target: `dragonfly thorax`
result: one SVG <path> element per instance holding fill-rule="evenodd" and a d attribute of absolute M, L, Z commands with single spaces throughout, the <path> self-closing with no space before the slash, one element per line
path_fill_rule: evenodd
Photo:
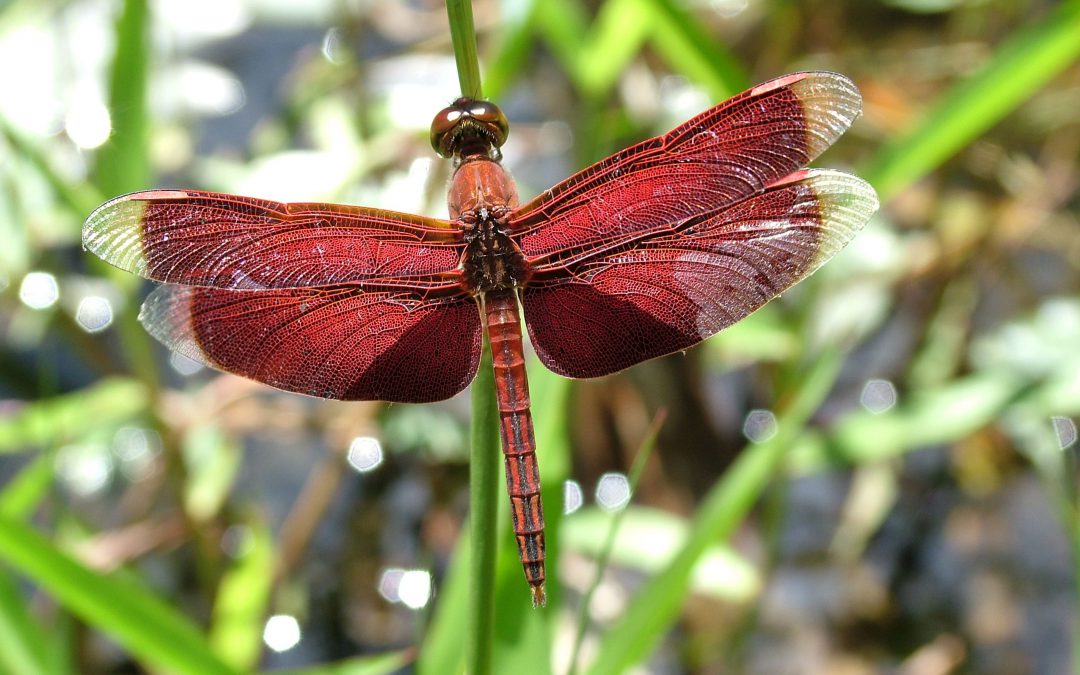
<path fill-rule="evenodd" d="M 520 249 L 510 236 L 507 221 L 511 209 L 503 206 L 492 208 L 482 207 L 474 211 L 465 211 L 458 219 L 466 245 L 461 264 L 469 286 L 474 293 L 485 293 L 493 291 L 513 289 L 522 285 L 528 274 L 526 261 Z"/>
<path fill-rule="evenodd" d="M 509 289 L 522 285 L 527 278 L 527 264 L 521 251 L 511 238 L 508 223 L 509 216 L 518 203 L 518 196 L 512 179 L 499 163 L 488 158 L 477 157 L 463 160 L 455 170 L 448 196 L 449 213 L 461 230 L 466 246 L 461 263 L 470 289 L 475 293 Z"/>

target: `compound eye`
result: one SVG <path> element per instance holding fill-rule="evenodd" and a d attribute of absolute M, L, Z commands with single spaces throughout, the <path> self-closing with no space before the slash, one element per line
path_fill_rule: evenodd
<path fill-rule="evenodd" d="M 455 131 L 465 117 L 470 114 L 456 103 L 440 111 L 434 118 L 430 130 L 430 140 L 433 148 L 441 157 L 449 157 L 453 155 L 452 142 Z"/>
<path fill-rule="evenodd" d="M 509 124 L 505 115 L 496 104 L 486 101 L 473 101 L 468 110 L 471 117 L 486 127 L 491 134 L 496 147 L 501 147 L 507 139 L 509 131 Z"/>

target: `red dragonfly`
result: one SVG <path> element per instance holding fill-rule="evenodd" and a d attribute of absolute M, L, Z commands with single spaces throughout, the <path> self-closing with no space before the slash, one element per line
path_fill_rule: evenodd
<path fill-rule="evenodd" d="M 84 247 L 114 265 L 164 284 L 146 299 L 139 318 L 151 334 L 172 349 L 205 364 L 285 390 L 325 398 L 419 403 L 446 399 L 463 390 L 476 375 L 485 333 L 491 345 L 508 489 L 518 549 L 535 606 L 545 604 L 544 527 L 519 309 L 540 362 L 561 376 L 595 378 L 692 346 L 744 317 L 814 271 L 853 237 L 879 206 L 873 189 L 858 177 L 835 171 L 802 168 L 830 146 L 860 113 L 861 97 L 851 80 L 831 72 L 801 72 L 770 80 L 698 115 L 664 135 L 636 144 L 574 175 L 521 206 L 512 179 L 499 162 L 509 124 L 500 109 L 488 102 L 460 98 L 437 115 L 432 126 L 432 146 L 456 164 L 448 196 L 449 220 L 370 208 L 322 203 L 286 203 L 193 190 L 150 190 L 114 198 L 91 213 L 83 228 Z"/>

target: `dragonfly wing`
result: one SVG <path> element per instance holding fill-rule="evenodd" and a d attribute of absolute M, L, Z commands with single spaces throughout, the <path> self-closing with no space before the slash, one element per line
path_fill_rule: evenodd
<path fill-rule="evenodd" d="M 596 254 L 673 223 L 735 203 L 805 166 L 832 144 L 848 127 L 861 110 L 861 98 L 855 85 L 844 76 L 829 72 L 804 72 L 781 77 L 760 85 L 706 111 L 665 134 L 622 151 L 574 175 L 517 210 L 509 221 L 519 246 L 534 268 L 553 269 L 573 262 L 583 256 Z"/>
<path fill-rule="evenodd" d="M 523 306 L 530 337 L 541 361 L 554 372 L 571 377 L 595 377 L 615 372 L 645 360 L 688 348 L 744 317 L 814 271 L 853 237 L 879 206 L 873 188 L 856 176 L 829 170 L 805 170 L 777 182 L 763 192 L 715 212 L 692 218 L 662 233 L 574 265 L 564 273 L 523 289 Z"/>
<path fill-rule="evenodd" d="M 166 285 L 154 290 L 145 303 L 139 318 L 150 333 L 172 349 L 213 368 L 244 376 L 283 390 L 331 399 L 424 402 L 446 399 L 465 388 L 476 374 L 481 351 L 481 324 L 476 304 L 470 297 L 461 295 L 437 300 L 422 300 L 410 293 L 362 292 L 355 285 L 314 289 L 278 289 L 243 291 L 202 287 Z"/>
<path fill-rule="evenodd" d="M 125 195 L 106 202 L 90 215 L 83 227 L 83 246 L 111 264 L 156 281 L 191 285 L 243 289 L 268 288 L 298 288 L 377 279 L 423 279 L 456 269 L 462 249 L 447 221 L 369 208 L 329 204 L 284 203 L 194 190 L 153 190 Z"/>

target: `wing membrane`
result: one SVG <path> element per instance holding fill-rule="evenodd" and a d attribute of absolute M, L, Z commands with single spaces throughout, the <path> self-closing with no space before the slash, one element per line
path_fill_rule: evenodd
<path fill-rule="evenodd" d="M 851 80 L 830 72 L 806 72 L 785 76 L 760 85 L 689 120 L 668 133 L 626 149 L 573 176 L 518 209 L 510 220 L 521 250 L 538 270 L 553 269 L 651 235 L 686 219 L 736 203 L 805 166 L 836 140 L 860 112 L 862 99 Z"/>
<path fill-rule="evenodd" d="M 155 290 L 144 304 L 140 319 L 149 332 L 170 348 L 213 368 L 244 376 L 287 391 L 340 400 L 376 400 L 406 402 L 425 402 L 445 399 L 464 389 L 476 374 L 481 350 L 481 325 L 475 301 L 466 296 L 423 301 L 408 293 L 362 292 L 354 286 L 317 289 L 284 289 L 241 291 L 203 287 L 165 285 Z"/>
<path fill-rule="evenodd" d="M 202 286 L 243 289 L 272 288 L 297 288 L 372 280 L 428 282 L 435 277 L 453 275 L 462 251 L 449 222 L 383 210 L 331 204 L 282 203 L 201 191 L 155 190 L 124 195 L 102 205 L 88 217 L 83 230 L 84 246 L 109 263 L 156 281 Z"/>
<path fill-rule="evenodd" d="M 554 372 L 571 377 L 596 377 L 624 369 L 639 362 L 687 348 L 743 318 L 814 271 L 851 239 L 879 206 L 872 188 L 859 178 L 833 170 L 801 171 L 738 203 L 687 221 L 675 228 L 572 266 L 567 272 L 525 288 L 523 298 L 525 318 L 533 344 L 542 362 Z"/>

